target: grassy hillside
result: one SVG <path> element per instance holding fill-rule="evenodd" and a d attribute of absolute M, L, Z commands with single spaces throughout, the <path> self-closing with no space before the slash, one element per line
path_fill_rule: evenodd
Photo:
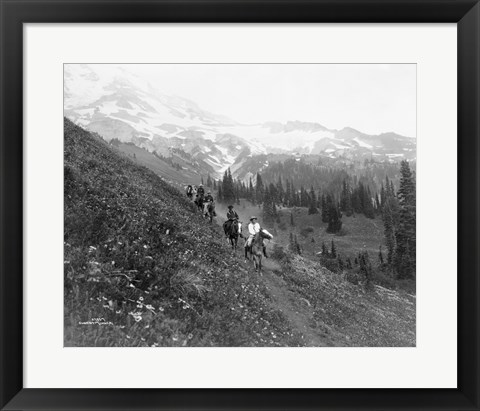
<path fill-rule="evenodd" d="M 219 204 L 217 224 L 210 224 L 203 220 L 183 194 L 146 167 L 140 166 L 136 161 L 65 119 L 65 226 L 64 231 L 65 271 L 65 346 L 382 346 L 410 346 L 415 344 L 415 297 L 403 292 L 389 290 L 376 286 L 369 288 L 349 283 L 342 275 L 331 273 L 317 262 L 284 252 L 278 246 L 284 235 L 277 226 L 275 257 L 266 260 L 263 276 L 255 273 L 251 264 L 232 254 L 220 227 L 226 210 Z M 250 214 L 261 214 L 260 210 L 246 203 L 237 208 L 245 222 Z"/>
<path fill-rule="evenodd" d="M 64 205 L 65 209 L 64 245 L 65 317 L 65 346 L 200 346 L 301 345 L 301 337 L 294 333 L 281 312 L 270 304 L 268 293 L 263 283 L 232 258 L 220 234 L 219 226 L 208 224 L 196 214 L 183 195 L 149 170 L 118 154 L 104 142 L 65 119 Z"/>
<path fill-rule="evenodd" d="M 377 285 L 367 288 L 349 283 L 342 275 L 332 273 L 319 264 L 301 256 L 283 256 L 279 269 L 274 270 L 274 274 L 280 278 L 287 289 L 295 295 L 299 306 L 303 306 L 304 313 L 304 320 L 310 333 L 314 333 L 329 345 L 342 346 L 415 346 L 416 342 L 415 331 L 415 314 L 416 300 L 415 296 L 402 291 L 394 291 Z"/>

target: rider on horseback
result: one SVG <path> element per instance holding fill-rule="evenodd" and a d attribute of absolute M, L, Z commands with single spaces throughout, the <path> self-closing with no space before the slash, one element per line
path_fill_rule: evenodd
<path fill-rule="evenodd" d="M 214 216 L 216 216 L 215 208 L 214 199 L 210 191 L 209 191 L 205 197 L 204 197 L 203 201 L 207 206 L 207 207 L 211 208 L 213 217 Z"/>
<path fill-rule="evenodd" d="M 227 219 L 230 221 L 238 220 L 239 218 L 238 214 L 237 213 L 234 209 L 233 205 L 230 205 L 228 206 Z"/>
<path fill-rule="evenodd" d="M 231 225 L 239 221 L 239 217 L 237 213 L 234 209 L 233 205 L 229 205 L 228 207 L 227 216 L 227 220 L 223 225 L 224 231 L 227 238 L 228 238 L 230 230 Z"/>
<path fill-rule="evenodd" d="M 197 190 L 197 193 L 198 197 L 203 197 L 205 193 L 205 191 L 203 185 L 204 184 L 200 184 Z"/>
<path fill-rule="evenodd" d="M 214 200 L 213 195 L 212 197 L 210 190 L 204 198 L 204 202 L 212 202 L 213 204 Z"/>
<path fill-rule="evenodd" d="M 257 218 L 253 215 L 250 219 L 250 223 L 248 224 L 248 228 L 249 236 L 246 242 L 245 243 L 245 248 L 250 248 L 252 245 L 252 243 L 256 234 L 261 231 L 261 229 L 260 225 L 257 221 Z M 266 258 L 268 258 L 266 252 L 266 247 L 264 244 L 263 249 L 263 253 Z"/>

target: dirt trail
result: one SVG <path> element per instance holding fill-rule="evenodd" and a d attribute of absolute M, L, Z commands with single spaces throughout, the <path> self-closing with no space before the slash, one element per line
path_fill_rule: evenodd
<path fill-rule="evenodd" d="M 287 283 L 277 273 L 281 268 L 275 261 L 269 260 L 264 260 L 264 268 L 262 275 L 268 289 L 271 295 L 274 306 L 286 316 L 293 327 L 303 336 L 306 346 L 316 347 L 329 345 L 328 338 L 324 333 L 316 328 L 316 323 L 314 319 L 314 308 L 308 300 L 299 296 L 298 294 L 290 290 Z"/>
<path fill-rule="evenodd" d="M 277 262 L 269 258 L 267 259 L 263 258 L 262 262 L 263 266 L 261 274 L 254 271 L 252 260 L 243 263 L 252 275 L 261 275 L 269 292 L 273 307 L 283 313 L 289 321 L 292 327 L 300 334 L 304 340 L 304 345 L 314 347 L 334 345 L 329 342 L 329 337 L 323 332 L 315 328 L 316 324 L 313 317 L 314 313 L 314 308 L 309 301 L 303 298 L 293 291 L 289 289 L 288 284 L 283 280 L 279 274 L 283 268 Z M 217 215 L 216 222 L 221 226 L 226 218 L 227 207 L 217 204 L 216 209 Z M 244 224 L 248 224 L 248 216 L 242 209 L 236 210 Z M 238 245 L 237 256 L 243 260 L 243 242 L 241 239 Z"/>

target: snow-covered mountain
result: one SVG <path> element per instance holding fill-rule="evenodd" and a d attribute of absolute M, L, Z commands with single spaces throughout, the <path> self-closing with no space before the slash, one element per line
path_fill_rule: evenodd
<path fill-rule="evenodd" d="M 117 139 L 123 142 L 130 142 L 167 157 L 174 149 L 177 154 L 183 152 L 217 177 L 235 163 L 237 166 L 253 156 L 270 153 L 298 153 L 327 155 L 332 158 L 339 156 L 356 158 L 368 155 L 386 158 L 414 158 L 416 154 L 416 143 L 414 139 L 390 133 L 373 136 L 364 134 L 354 129 L 330 130 L 319 124 L 293 121 L 284 124 L 275 122 L 251 125 L 241 124 L 227 117 L 203 110 L 195 103 L 182 97 L 166 95 L 155 89 L 146 81 L 118 66 L 65 64 L 64 79 L 64 114 L 74 122 L 101 135 L 105 140 Z"/>
<path fill-rule="evenodd" d="M 224 116 L 216 115 L 203 110 L 197 104 L 182 97 L 165 95 L 154 89 L 146 82 L 123 69 L 102 66 L 74 65 L 66 65 L 64 79 L 65 116 L 82 126 L 101 135 L 106 140 L 117 139 L 123 142 L 131 142 L 148 149 L 168 156 L 168 149 L 175 149 L 189 154 L 197 160 L 211 166 L 213 172 L 220 173 L 227 169 L 240 155 L 251 155 L 262 154 L 266 152 L 265 146 L 229 133 L 231 129 L 237 126 L 236 122 Z"/>

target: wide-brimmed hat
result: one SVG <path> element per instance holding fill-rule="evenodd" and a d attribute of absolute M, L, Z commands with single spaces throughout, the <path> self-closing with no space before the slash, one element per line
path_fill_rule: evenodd
<path fill-rule="evenodd" d="M 256 216 L 251 216 L 250 219 L 250 221 L 254 219 L 258 219 L 257 218 Z"/>
<path fill-rule="evenodd" d="M 232 206 L 234 205 L 229 205 L 228 208 L 229 209 L 235 208 Z"/>

